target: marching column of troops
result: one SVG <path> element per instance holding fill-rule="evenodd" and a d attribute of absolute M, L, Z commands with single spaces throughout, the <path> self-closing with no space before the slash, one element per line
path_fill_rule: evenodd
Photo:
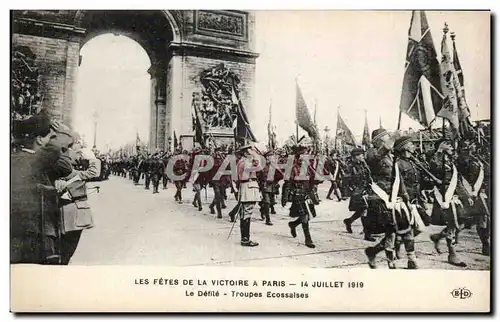
<path fill-rule="evenodd" d="M 335 151 L 326 157 L 321 180 L 316 175 L 318 163 L 313 160 L 300 158 L 302 154 L 314 154 L 311 142 L 306 138 L 291 146 L 259 153 L 267 160 L 261 171 L 246 173 L 245 168 L 253 165 L 246 158 L 256 153 L 252 146 L 243 146 L 236 151 L 238 175 L 236 180 L 229 174 L 216 176 L 227 154 L 234 154 L 230 147 L 218 147 L 214 149 L 196 148 L 190 152 L 177 149 L 173 154 L 157 153 L 116 160 L 111 165 L 112 172 L 116 175 L 130 178 L 137 185 L 141 176 L 145 178 L 145 190 L 153 183 L 153 193 L 158 193 L 159 182 L 163 181 L 163 189 L 167 189 L 168 182 L 172 180 L 176 189 L 175 200 L 179 203 L 183 202 L 182 192 L 187 186 L 196 156 L 211 154 L 214 159 L 214 165 L 210 171 L 197 173 L 191 180 L 194 194 L 193 206 L 202 211 L 201 192 L 209 187 L 213 188 L 214 196 L 209 206 L 210 213 L 222 219 L 222 211 L 226 209 L 227 189 L 234 195 L 238 203 L 228 214 L 230 221 L 234 222 L 239 214 L 242 246 L 258 246 L 257 242 L 250 240 L 250 219 L 255 205 L 259 205 L 261 219 L 270 227 L 281 187 L 281 206 L 290 205 L 289 214 L 293 220 L 289 222 L 290 234 L 294 239 L 297 235 L 296 227 L 302 226 L 306 247 L 315 248 L 308 222 L 316 216 L 316 207 L 320 202 L 317 190 L 318 185 L 326 180 L 331 183 L 326 199 L 331 200 L 333 195 L 340 201 L 349 199 L 349 210 L 354 214 L 344 220 L 346 231 L 352 233 L 352 225 L 357 219 L 361 220 L 365 240 L 376 244 L 365 249 L 369 267 L 376 268 L 376 256 L 384 250 L 389 268 L 395 269 L 395 259 L 402 258 L 401 249 L 403 245 L 407 256 L 409 270 L 418 268 L 414 238 L 430 225 L 445 226 L 441 233 L 430 235 L 436 251 L 442 253 L 440 242 L 445 239 L 448 250 L 448 263 L 465 268 L 465 263 L 458 258 L 456 248 L 461 230 L 475 226 L 482 244 L 482 254 L 489 257 L 491 224 L 490 213 L 490 169 L 488 152 L 472 139 L 462 139 L 456 147 L 451 140 L 443 138 L 435 142 L 434 152 L 417 151 L 411 137 L 405 136 L 394 139 L 389 132 L 381 128 L 372 132 L 372 147 L 368 149 L 354 148 L 347 157 Z M 275 174 L 270 180 L 268 174 L 272 167 L 272 158 L 277 157 L 283 165 L 291 152 L 294 156 L 291 176 L 287 177 L 277 168 L 273 169 Z M 167 177 L 167 165 L 170 159 L 179 154 L 190 155 L 189 161 L 179 159 L 172 165 L 175 177 L 187 174 L 182 180 Z M 308 180 L 297 180 L 302 168 L 307 168 Z"/>

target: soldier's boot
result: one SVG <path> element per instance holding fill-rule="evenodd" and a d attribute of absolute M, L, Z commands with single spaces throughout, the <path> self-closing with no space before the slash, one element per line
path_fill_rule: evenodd
<path fill-rule="evenodd" d="M 265 224 L 269 226 L 271 226 L 274 224 L 271 222 L 270 215 L 270 209 L 268 204 L 264 204 L 262 208 L 262 213 L 264 216 L 265 222 L 266 220 Z"/>
<path fill-rule="evenodd" d="M 404 240 L 405 249 L 407 253 L 408 262 L 407 264 L 407 268 L 410 269 L 418 269 L 418 265 L 416 260 L 415 247 L 415 243 L 414 239 L 410 239 L 406 238 Z"/>
<path fill-rule="evenodd" d="M 238 203 L 229 213 L 230 222 L 235 222 L 235 218 L 239 208 L 239 207 Z"/>
<path fill-rule="evenodd" d="M 270 211 L 271 214 L 276 214 L 276 212 L 273 204 L 272 206 L 271 204 L 270 209 L 271 213 Z"/>
<path fill-rule="evenodd" d="M 197 199 L 198 207 L 198 211 L 202 211 L 203 208 L 202 207 L 201 197 L 199 195 Z"/>
<path fill-rule="evenodd" d="M 250 240 L 250 218 L 245 218 L 247 219 L 241 219 L 240 223 L 241 237 L 241 245 L 247 247 L 254 247 L 259 245 L 258 243 Z"/>
<path fill-rule="evenodd" d="M 260 220 L 263 221 L 265 220 L 265 208 L 264 210 L 265 204 L 261 202 L 259 202 L 260 207 L 259 211 L 261 216 Z"/>
<path fill-rule="evenodd" d="M 175 195 L 174 196 L 175 201 L 178 201 L 179 199 L 179 195 L 178 197 L 179 191 L 176 191 Z"/>
<path fill-rule="evenodd" d="M 227 207 L 225 203 L 224 198 L 221 200 L 221 209 L 226 209 Z M 225 198 L 227 198 L 226 196 Z"/>
<path fill-rule="evenodd" d="M 297 236 L 296 227 L 301 223 L 300 220 L 301 219 L 295 219 L 297 220 L 288 223 L 288 224 L 290 228 L 290 232 L 292 236 L 292 237 L 296 238 Z"/>
<path fill-rule="evenodd" d="M 417 263 L 416 256 L 414 252 L 410 253 L 407 253 L 408 259 L 407 268 L 410 269 L 417 269 L 419 268 Z"/>
<path fill-rule="evenodd" d="M 182 192 L 180 189 L 178 192 L 178 203 L 181 204 L 182 204 Z"/>
<path fill-rule="evenodd" d="M 338 199 L 339 202 L 343 201 L 342 200 L 342 195 L 340 191 L 341 190 L 337 188 L 336 190 L 335 188 L 335 195 Z"/>
<path fill-rule="evenodd" d="M 222 217 L 221 205 L 220 202 L 217 202 L 215 206 L 216 206 L 217 214 L 217 218 L 219 219 L 223 218 Z"/>
<path fill-rule="evenodd" d="M 447 243 L 449 252 L 448 258 L 448 262 L 453 265 L 459 267 L 467 267 L 466 263 L 461 261 L 458 257 L 456 253 L 456 246 L 451 239 L 446 239 Z"/>
<path fill-rule="evenodd" d="M 310 248 L 314 248 L 316 247 L 312 240 L 309 229 L 309 224 L 307 223 L 302 223 L 302 226 L 305 238 L 305 245 Z"/>
<path fill-rule="evenodd" d="M 477 232 L 482 244 L 482 255 L 489 256 L 490 256 L 490 247 L 489 236 L 488 232 L 489 232 L 487 228 L 476 227 Z"/>
<path fill-rule="evenodd" d="M 192 204 L 195 208 L 198 207 L 198 199 L 196 195 L 195 196 L 195 197 L 192 203 Z"/>
<path fill-rule="evenodd" d="M 440 246 L 440 241 L 445 238 L 445 236 L 442 231 L 441 233 L 433 234 L 429 237 L 434 244 L 434 247 L 437 252 L 437 253 L 441 254 L 442 252 L 439 246 Z"/>
<path fill-rule="evenodd" d="M 388 265 L 389 269 L 396 269 L 395 260 L 395 255 L 393 250 L 386 250 L 385 253 L 386 253 L 386 257 L 388 261 Z"/>
<path fill-rule="evenodd" d="M 376 240 L 371 234 L 368 227 L 369 227 L 369 224 L 365 216 L 362 216 L 361 219 L 362 225 L 363 227 L 364 237 L 365 235 L 364 240 L 372 242 L 375 242 Z"/>
<path fill-rule="evenodd" d="M 396 238 L 394 246 L 394 251 L 396 259 L 402 259 L 401 249 L 402 241 L 400 236 L 396 236 Z"/>
<path fill-rule="evenodd" d="M 326 199 L 331 200 L 333 200 L 331 197 L 332 192 L 333 194 L 334 187 L 335 186 L 331 185 L 327 194 Z"/>
<path fill-rule="evenodd" d="M 380 243 L 375 246 L 371 247 L 367 247 L 365 250 L 365 254 L 368 258 L 368 264 L 370 268 L 374 269 L 377 267 L 376 262 L 376 257 L 379 252 L 383 250 L 384 250 L 384 248 L 381 243 Z"/>
<path fill-rule="evenodd" d="M 347 232 L 351 234 L 353 233 L 351 225 L 352 225 L 352 223 L 350 219 L 351 218 L 347 218 L 343 220 L 343 222 L 345 226 Z"/>
<path fill-rule="evenodd" d="M 211 201 L 213 202 L 209 205 L 210 213 L 211 214 L 215 214 L 214 205 L 215 207 L 214 201 Z"/>

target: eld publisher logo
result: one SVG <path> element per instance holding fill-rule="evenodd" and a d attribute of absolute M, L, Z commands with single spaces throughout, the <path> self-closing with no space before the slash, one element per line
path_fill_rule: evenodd
<path fill-rule="evenodd" d="M 471 297 L 472 296 L 472 292 L 466 288 L 460 288 L 453 290 L 451 293 L 452 297 L 458 299 L 467 299 Z"/>

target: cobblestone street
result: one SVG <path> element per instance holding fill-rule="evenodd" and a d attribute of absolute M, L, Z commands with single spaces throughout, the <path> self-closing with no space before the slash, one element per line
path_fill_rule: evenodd
<path fill-rule="evenodd" d="M 199 212 L 192 204 L 192 190 L 189 184 L 183 191 L 184 204 L 174 202 L 174 187 L 170 183 L 167 190 L 160 190 L 160 194 L 152 194 L 152 190 L 145 191 L 142 179 L 140 185 L 134 186 L 130 180 L 113 176 L 107 181 L 89 184 L 101 186 L 100 193 L 91 193 L 90 198 L 96 227 L 84 232 L 79 246 L 71 264 L 78 265 L 157 265 L 190 266 L 209 265 L 265 267 L 298 266 L 332 268 L 368 267 L 363 249 L 373 243 L 364 241 L 359 220 L 353 224 L 354 234 L 346 233 L 342 220 L 350 214 L 347 208 L 348 201 L 339 202 L 325 199 L 329 183 L 320 186 L 320 196 L 323 200 L 318 208 L 318 216 L 311 221 L 311 233 L 317 248 L 311 250 L 305 246 L 300 226 L 297 238 L 290 237 L 288 225 L 288 210 L 276 204 L 277 214 L 272 216 L 274 226 L 268 226 L 259 220 L 260 215 L 255 208 L 251 228 L 252 238 L 261 244 L 256 248 L 240 247 L 239 222 L 235 226 L 228 240 L 228 235 L 232 226 L 228 219 L 227 213 L 235 204 L 234 196 L 228 195 L 227 209 L 223 210 L 224 219 L 218 219 L 209 212 L 208 204 L 213 196 L 209 187 L 206 200 L 202 190 L 203 211 Z M 417 256 L 421 268 L 447 269 L 460 269 L 447 264 L 447 253 L 436 254 L 428 234 L 439 231 L 441 227 L 430 226 L 428 230 L 417 237 Z M 481 255 L 481 244 L 474 229 L 462 231 L 458 249 L 459 254 L 468 265 L 468 269 L 490 269 L 489 257 Z M 379 269 L 388 269 L 381 253 Z M 406 268 L 405 257 L 397 262 L 398 268 Z"/>

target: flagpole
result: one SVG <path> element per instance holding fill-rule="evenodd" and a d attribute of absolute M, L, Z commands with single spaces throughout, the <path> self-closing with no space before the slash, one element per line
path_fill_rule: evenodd
<path fill-rule="evenodd" d="M 399 113 L 398 122 L 397 129 L 399 132 L 401 125 L 402 111 L 400 109 Z"/>

